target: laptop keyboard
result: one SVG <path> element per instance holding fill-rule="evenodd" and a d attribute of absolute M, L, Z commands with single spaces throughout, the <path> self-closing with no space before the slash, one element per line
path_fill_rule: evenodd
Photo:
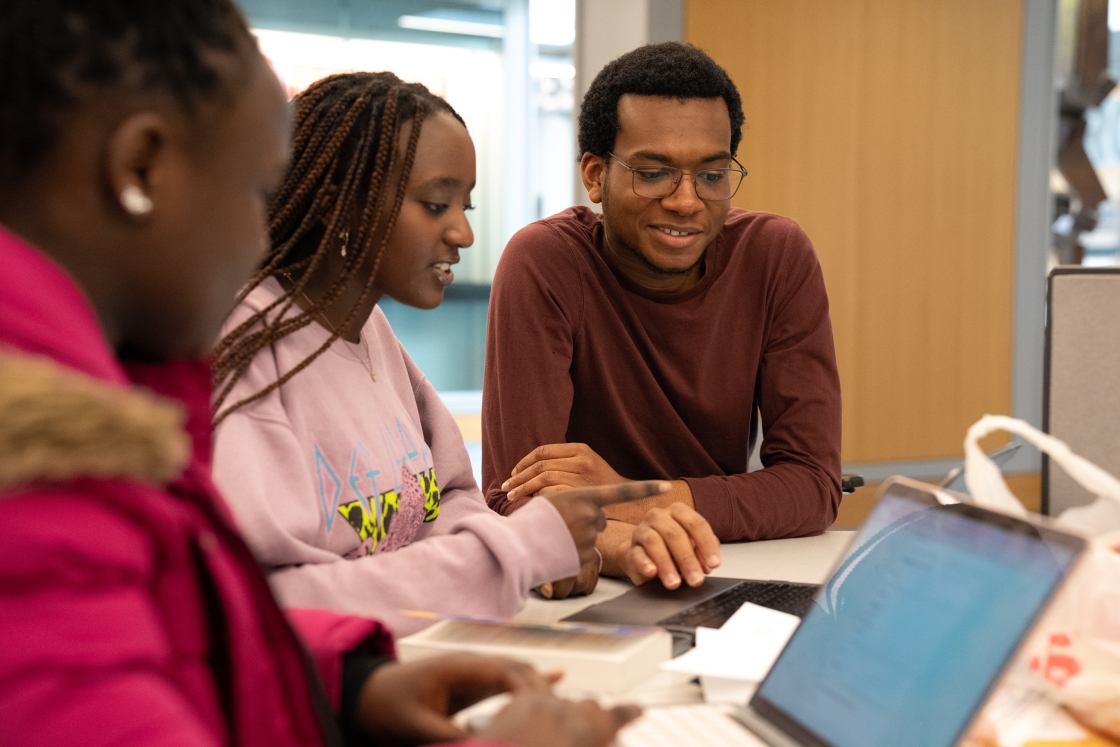
<path fill-rule="evenodd" d="M 688 705 L 648 709 L 635 721 L 625 727 L 619 732 L 616 744 L 622 747 L 767 747 L 765 743 L 727 715 L 724 707 L 712 705 Z"/>
<path fill-rule="evenodd" d="M 709 599 L 661 620 L 657 624 L 664 627 L 690 628 L 703 627 L 719 628 L 740 607 L 747 602 L 802 617 L 809 611 L 813 598 L 820 587 L 815 585 L 778 582 L 747 581 L 742 584 L 730 588 Z"/>

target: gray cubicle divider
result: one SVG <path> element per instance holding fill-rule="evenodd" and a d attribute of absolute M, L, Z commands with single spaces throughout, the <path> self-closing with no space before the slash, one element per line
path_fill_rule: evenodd
<path fill-rule="evenodd" d="M 1058 267 L 1048 277 L 1044 387 L 1043 430 L 1064 441 L 1077 453 L 1115 475 L 1120 475 L 1120 268 Z M 1056 516 L 1067 508 L 1088 502 L 1092 497 L 1044 456 L 1042 462 L 1042 513 Z"/>

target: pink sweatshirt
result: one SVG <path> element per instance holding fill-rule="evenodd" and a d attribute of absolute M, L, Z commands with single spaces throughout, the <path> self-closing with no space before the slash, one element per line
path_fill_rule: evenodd
<path fill-rule="evenodd" d="M 399 636 L 417 631 L 434 621 L 405 611 L 507 617 L 520 611 L 531 587 L 577 574 L 579 557 L 562 518 L 549 502 L 538 498 L 508 518 L 489 510 L 473 477 L 467 452 L 455 421 L 393 333 L 382 311 L 375 307 L 357 345 L 341 340 L 276 391 L 228 416 L 215 433 L 214 478 L 224 494 L 249 545 L 267 571 L 274 592 L 285 607 L 313 607 L 378 618 Z M 227 405 L 257 392 L 302 361 L 328 339 L 329 333 L 315 322 L 262 351 L 228 397 Z M 271 277 L 248 296 L 227 321 L 227 332 L 278 297 L 282 289 Z"/>

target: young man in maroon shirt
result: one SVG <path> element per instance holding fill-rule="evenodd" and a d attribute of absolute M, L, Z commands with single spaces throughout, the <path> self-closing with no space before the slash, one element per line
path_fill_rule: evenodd
<path fill-rule="evenodd" d="M 717 540 L 765 539 L 818 534 L 832 525 L 840 499 L 841 399 L 826 292 L 820 266 L 809 239 L 791 219 L 729 207 L 745 172 L 734 156 L 741 139 L 744 117 L 738 91 L 724 70 L 698 48 L 676 42 L 640 47 L 607 65 L 588 88 L 579 119 L 582 180 L 592 202 L 602 204 L 602 216 L 579 206 L 524 228 L 508 244 L 495 276 L 490 308 L 483 410 L 484 440 L 483 482 L 490 507 L 507 514 L 525 497 L 565 487 L 658 478 L 675 480 L 671 494 L 607 510 L 611 520 L 599 543 L 603 574 L 629 576 L 637 584 L 659 575 L 665 586 L 698 585 L 719 560 Z M 593 589 L 598 567 L 543 592 L 556 597 Z M 748 457 L 757 438 L 755 412 L 761 413 L 763 469 L 747 474 Z"/>

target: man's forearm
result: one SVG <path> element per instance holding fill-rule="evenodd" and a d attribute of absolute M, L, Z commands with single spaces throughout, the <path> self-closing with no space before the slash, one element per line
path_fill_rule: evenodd
<path fill-rule="evenodd" d="M 691 508 L 695 508 L 691 490 L 686 482 L 682 480 L 672 481 L 672 489 L 667 493 L 657 496 L 627 503 L 608 506 L 603 509 L 604 513 L 608 518 L 631 525 L 636 525 L 640 523 L 648 511 L 655 508 L 666 508 L 675 503 L 682 503 Z"/>

